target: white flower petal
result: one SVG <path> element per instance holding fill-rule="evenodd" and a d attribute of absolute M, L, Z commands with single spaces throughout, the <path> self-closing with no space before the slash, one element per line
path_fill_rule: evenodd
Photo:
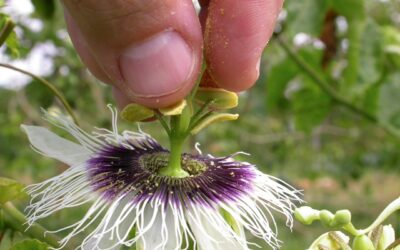
<path fill-rule="evenodd" d="M 139 240 L 137 249 L 144 250 L 180 250 L 182 242 L 181 234 L 181 230 L 176 214 L 173 213 L 170 205 L 165 211 L 164 206 L 160 206 L 159 209 L 154 210 L 149 204 L 144 211 L 144 219 L 143 224 L 145 227 L 151 225 L 151 226 L 142 236 Z M 140 228 L 138 232 L 140 235 Z"/>
<path fill-rule="evenodd" d="M 36 126 L 21 125 L 22 128 L 27 134 L 31 144 L 42 153 L 50 157 L 54 158 L 63 162 L 69 165 L 79 164 L 89 159 L 91 152 L 87 149 L 80 145 L 67 140 L 62 138 L 45 128 Z"/>
<path fill-rule="evenodd" d="M 216 215 L 212 216 L 211 217 L 211 213 L 215 213 L 214 211 L 209 213 L 210 216 L 206 216 L 201 212 L 197 213 L 196 217 L 188 216 L 189 224 L 195 238 L 197 245 L 200 250 L 243 250 L 247 250 L 248 248 L 239 243 L 235 238 L 231 237 L 226 237 L 226 235 L 231 233 L 227 231 L 223 232 L 225 229 L 216 225 L 209 220 Z M 241 235 L 236 236 L 244 239 L 242 240 L 245 241 L 244 234 L 243 236 L 241 231 Z M 221 215 L 217 215 L 218 217 Z"/>

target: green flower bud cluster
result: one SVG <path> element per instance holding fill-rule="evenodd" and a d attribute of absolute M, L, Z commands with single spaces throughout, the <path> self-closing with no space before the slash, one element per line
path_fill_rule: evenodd
<path fill-rule="evenodd" d="M 351 222 L 351 214 L 349 210 L 339 210 L 334 214 L 327 210 L 323 210 L 319 211 L 307 206 L 304 206 L 296 209 L 294 214 L 296 219 L 300 222 L 306 225 L 309 225 L 318 219 L 326 227 L 332 229 L 336 229 L 341 228 L 347 225 Z"/>
<path fill-rule="evenodd" d="M 375 222 L 368 228 L 363 230 L 356 230 L 351 221 L 351 214 L 349 210 L 340 210 L 334 213 L 327 210 L 317 210 L 307 206 L 302 206 L 304 207 L 297 208 L 294 213 L 296 219 L 303 224 L 308 225 L 312 224 L 315 221 L 320 221 L 322 225 L 332 230 L 332 231 L 323 234 L 314 241 L 308 249 L 309 250 L 318 250 L 322 249 L 339 250 L 400 250 L 400 240 L 396 240 L 395 232 L 392 226 L 390 225 L 381 226 Z M 390 211 L 395 211 L 397 207 L 392 204 L 397 204 L 396 201 L 389 205 Z M 382 218 L 386 218 L 386 209 L 383 214 L 377 219 L 378 223 Z M 351 247 L 349 246 L 350 238 L 348 235 L 353 236 Z M 347 233 L 347 235 L 340 231 L 333 231 L 334 230 L 341 230 Z"/>

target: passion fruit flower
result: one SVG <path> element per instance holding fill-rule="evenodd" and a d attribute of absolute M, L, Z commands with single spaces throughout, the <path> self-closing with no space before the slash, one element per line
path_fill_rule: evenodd
<path fill-rule="evenodd" d="M 295 207 L 293 202 L 299 201 L 299 192 L 287 184 L 276 178 L 262 173 L 252 164 L 233 160 L 235 154 L 225 157 L 215 157 L 211 155 L 203 155 L 199 149 L 197 154 L 182 154 L 181 165 L 188 176 L 184 177 L 165 176 L 158 172 L 167 165 L 170 152 L 149 135 L 141 131 L 137 132 L 125 131 L 119 134 L 117 127 L 117 112 L 113 109 L 113 131 L 101 128 L 89 134 L 71 122 L 67 117 L 57 114 L 45 113 L 45 119 L 70 133 L 79 143 L 75 143 L 60 137 L 43 127 L 22 125 L 33 147 L 42 154 L 59 160 L 71 166 L 68 170 L 44 182 L 27 187 L 32 199 L 27 209 L 29 225 L 62 209 L 80 206 L 87 203 L 92 203 L 85 216 L 79 221 L 53 232 L 69 230 L 67 236 L 60 241 L 60 248 L 64 247 L 70 239 L 82 232 L 89 232 L 80 245 L 80 249 L 119 249 L 122 245 L 129 246 L 136 244 L 137 249 L 200 249 L 204 250 L 221 249 L 247 249 L 252 244 L 245 238 L 245 231 L 265 241 L 274 249 L 280 246 L 280 242 L 276 236 L 276 225 L 271 211 L 276 211 L 286 216 L 288 226 L 292 225 L 292 212 Z"/>

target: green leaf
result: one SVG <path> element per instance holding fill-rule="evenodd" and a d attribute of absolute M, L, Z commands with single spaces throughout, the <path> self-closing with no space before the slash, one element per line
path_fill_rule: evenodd
<path fill-rule="evenodd" d="M 331 5 L 331 0 L 306 0 L 298 1 L 298 0 L 287 2 L 285 4 L 288 11 L 288 31 L 290 34 L 292 36 L 300 32 L 304 32 L 313 36 L 319 36 L 322 28 L 323 21 L 325 17 L 325 14 Z"/>
<path fill-rule="evenodd" d="M 49 249 L 49 246 L 46 244 L 38 240 L 34 239 L 26 239 L 28 240 L 24 240 L 15 244 L 10 250 L 45 250 Z"/>
<path fill-rule="evenodd" d="M 395 129 L 400 129 L 400 102 L 397 101 L 400 100 L 400 73 L 391 74 L 383 84 L 380 89 L 378 104 L 378 119 L 381 124 L 388 126 Z"/>
<path fill-rule="evenodd" d="M 304 85 L 301 90 L 295 93 L 292 104 L 295 112 L 295 123 L 297 128 L 304 131 L 309 132 L 316 126 L 319 125 L 326 116 L 330 110 L 331 106 L 331 101 L 330 97 L 323 92 L 319 88 L 314 86 L 314 83 L 306 82 L 310 80 L 305 80 Z"/>
<path fill-rule="evenodd" d="M 288 58 L 282 61 L 275 65 L 271 67 L 270 72 L 267 79 L 266 90 L 266 102 L 267 110 L 271 111 L 278 108 L 281 108 L 285 103 L 284 93 L 287 85 L 291 79 L 293 79 L 296 74 L 299 70 L 296 64 Z"/>
<path fill-rule="evenodd" d="M 12 56 L 10 57 L 17 58 L 19 55 L 19 48 L 20 48 L 18 39 L 15 32 L 14 31 L 15 24 L 10 17 L 4 14 L 0 13 L 0 46 L 2 46 L 5 42 L 6 46 L 6 52 Z"/>
<path fill-rule="evenodd" d="M 366 17 L 365 4 L 365 0 L 333 0 L 332 3 L 332 7 L 341 15 L 345 16 L 348 20 L 352 21 L 358 19 L 363 19 Z"/>
<path fill-rule="evenodd" d="M 2 177 L 0 177 L 0 204 L 16 199 L 25 194 L 24 191 L 24 185 L 14 180 Z"/>
<path fill-rule="evenodd" d="M 369 85 L 377 82 L 380 78 L 383 70 L 384 56 L 382 37 L 383 35 L 378 24 L 371 19 L 369 19 L 362 34 L 360 52 L 360 61 L 359 68 L 358 83 L 364 85 Z"/>
<path fill-rule="evenodd" d="M 384 37 L 385 48 L 384 49 L 386 54 L 388 54 L 390 60 L 392 61 L 396 68 L 400 68 L 400 35 L 399 30 L 391 26 L 387 26 L 382 28 L 382 30 Z"/>
<path fill-rule="evenodd" d="M 345 16 L 348 22 L 348 26 L 347 37 L 349 42 L 349 46 L 347 56 L 347 65 L 346 69 L 344 73 L 344 80 L 342 84 L 343 87 L 350 86 L 354 85 L 357 80 L 357 76 L 359 75 L 360 53 L 360 46 L 366 20 L 367 14 L 366 16 L 365 5 L 364 0 L 332 0 L 333 7 L 339 14 Z M 342 92 L 346 92 L 346 88 L 345 90 Z"/>
<path fill-rule="evenodd" d="M 34 105 L 39 106 L 45 108 L 49 108 L 54 102 L 54 95 L 46 88 L 44 88 L 42 83 L 36 80 L 32 80 L 30 84 L 29 84 L 25 87 L 25 91 L 27 95 L 28 101 Z"/>
<path fill-rule="evenodd" d="M 364 110 L 370 114 L 376 114 L 378 111 L 378 102 L 380 85 L 378 84 L 372 84 L 363 94 L 363 103 L 359 106 L 363 107 Z"/>
<path fill-rule="evenodd" d="M 361 106 L 370 106 L 367 108 L 374 108 L 368 103 L 375 94 L 371 92 L 381 79 L 384 73 L 384 62 L 385 58 L 384 53 L 384 44 L 382 40 L 383 35 L 379 25 L 375 23 L 372 19 L 368 19 L 368 20 L 363 28 L 359 47 L 357 49 L 358 53 L 356 62 L 354 60 L 355 65 L 349 66 L 354 69 L 352 72 L 348 71 L 344 82 L 342 82 L 341 89 L 342 93 L 345 93 L 354 104 Z"/>
<path fill-rule="evenodd" d="M 7 51 L 10 55 L 14 59 L 19 57 L 20 55 L 19 51 L 20 47 L 20 44 L 16 34 L 13 30 L 9 35 L 6 40 Z"/>
<path fill-rule="evenodd" d="M 44 19 L 51 19 L 54 15 L 56 6 L 54 0 L 31 0 L 31 1 L 35 8 L 35 13 L 40 17 Z"/>

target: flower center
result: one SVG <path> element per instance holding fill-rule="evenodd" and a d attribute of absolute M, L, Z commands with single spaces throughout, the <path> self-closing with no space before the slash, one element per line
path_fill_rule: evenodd
<path fill-rule="evenodd" d="M 154 152 L 152 153 L 146 153 L 139 157 L 139 163 L 142 168 L 147 170 L 153 173 L 158 173 L 161 168 L 167 167 L 168 163 L 169 156 L 169 152 Z M 188 154 L 183 154 L 181 159 L 181 163 L 182 169 L 186 171 L 191 176 L 195 176 L 203 173 L 207 170 L 207 166 L 204 162 L 200 160 L 195 158 L 195 156 L 191 156 Z"/>
<path fill-rule="evenodd" d="M 166 204 L 170 202 L 178 204 L 184 203 L 188 205 L 196 203 L 211 207 L 213 203 L 225 200 L 234 200 L 252 190 L 251 182 L 256 176 L 252 165 L 234 161 L 228 157 L 215 158 L 209 156 L 185 154 L 181 154 L 181 167 L 189 176 L 183 177 L 166 176 L 160 172 L 168 166 L 170 153 L 154 141 L 148 141 L 147 145 L 143 143 L 138 146 L 131 144 L 132 148 L 116 145 L 106 147 L 87 162 L 87 167 L 91 184 L 93 190 L 100 193 L 109 201 L 119 196 L 129 193 L 133 195 L 132 202 L 137 203 L 149 199 L 155 199 Z"/>

